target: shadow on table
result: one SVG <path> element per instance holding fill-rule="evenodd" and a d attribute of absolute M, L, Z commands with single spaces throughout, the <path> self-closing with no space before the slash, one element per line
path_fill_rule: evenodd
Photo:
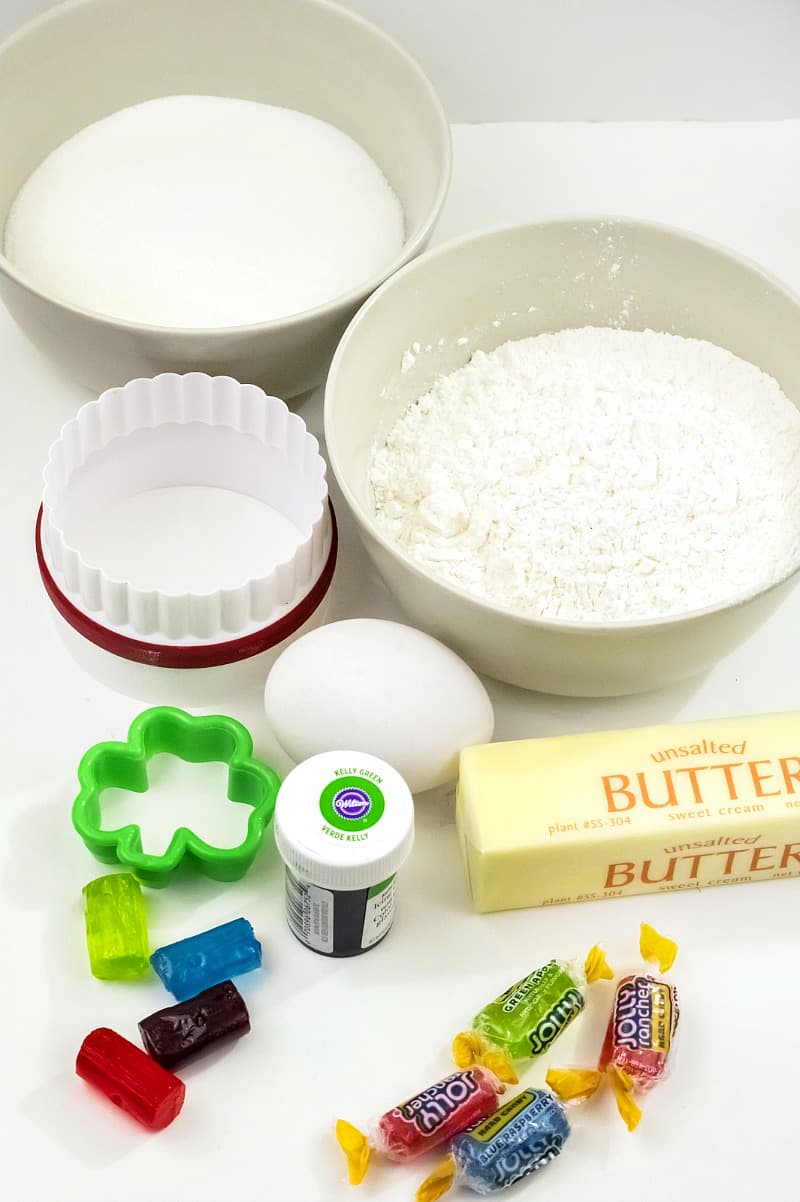
<path fill-rule="evenodd" d="M 87 1098 L 80 1096 L 90 1089 L 72 1073 L 63 1073 L 51 1079 L 20 1102 L 20 1111 L 46 1135 L 48 1141 L 55 1141 L 89 1167 L 105 1168 L 123 1159 L 152 1136 L 114 1108 L 101 1103 L 86 1105 Z"/>

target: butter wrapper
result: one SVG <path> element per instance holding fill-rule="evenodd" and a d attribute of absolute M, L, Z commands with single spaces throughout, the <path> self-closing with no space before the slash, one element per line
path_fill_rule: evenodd
<path fill-rule="evenodd" d="M 482 745 L 465 749 L 461 755 L 457 802 L 457 825 L 474 906 L 482 912 L 704 887 L 800 875 L 800 714 L 785 713 Z"/>

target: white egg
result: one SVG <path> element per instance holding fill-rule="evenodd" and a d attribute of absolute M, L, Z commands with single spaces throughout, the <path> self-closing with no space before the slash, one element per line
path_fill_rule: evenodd
<path fill-rule="evenodd" d="M 480 679 L 456 654 L 435 639 L 411 627 L 378 619 L 352 619 L 325 625 L 298 639 L 280 655 L 269 674 L 265 691 L 266 715 L 274 736 L 296 764 L 320 752 L 349 749 L 379 756 L 398 770 L 415 794 L 447 783 L 457 778 L 459 752 L 466 746 L 492 741 L 494 717 L 491 701 Z"/>

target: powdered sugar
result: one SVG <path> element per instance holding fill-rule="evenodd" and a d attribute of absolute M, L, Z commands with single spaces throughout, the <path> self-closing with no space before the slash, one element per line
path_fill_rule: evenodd
<path fill-rule="evenodd" d="M 781 578 L 800 561 L 800 414 L 768 374 L 711 343 L 663 333 L 588 327 L 509 342 L 490 353 L 476 352 L 467 365 L 442 378 L 398 419 L 384 443 L 374 449 L 370 476 L 378 525 L 419 564 L 446 581 L 527 615 L 576 620 L 641 618 L 685 612 L 730 599 Z"/>

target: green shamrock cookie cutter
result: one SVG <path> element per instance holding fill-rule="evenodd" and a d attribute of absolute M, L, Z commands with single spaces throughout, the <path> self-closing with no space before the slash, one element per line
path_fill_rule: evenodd
<path fill-rule="evenodd" d="M 72 824 L 91 853 L 101 862 L 123 864 L 143 883 L 152 887 L 165 887 L 181 865 L 187 865 L 213 879 L 226 882 L 240 879 L 252 864 L 272 818 L 280 779 L 272 768 L 254 757 L 252 739 L 246 728 L 234 718 L 221 715 L 197 717 L 175 707 L 161 706 L 142 711 L 131 723 L 126 742 L 101 742 L 88 749 L 77 768 L 80 791 L 72 806 Z M 207 843 L 184 825 L 176 829 L 165 852 L 161 856 L 144 853 L 140 827 L 133 823 L 111 831 L 102 829 L 101 794 L 110 787 L 145 793 L 149 786 L 147 763 L 154 756 L 164 752 L 190 763 L 222 762 L 228 765 L 227 800 L 251 806 L 245 840 L 233 848 L 218 848 Z"/>

